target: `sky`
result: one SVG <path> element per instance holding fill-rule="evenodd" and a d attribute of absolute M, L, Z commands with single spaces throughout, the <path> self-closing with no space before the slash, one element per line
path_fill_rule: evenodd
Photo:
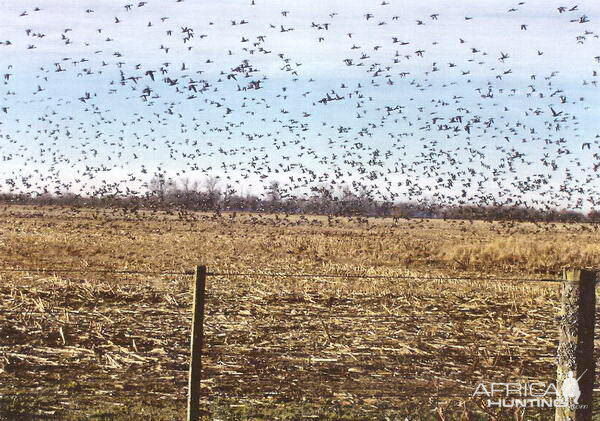
<path fill-rule="evenodd" d="M 0 191 L 37 194 L 73 192 L 87 195 L 144 194 L 147 181 L 159 174 L 174 180 L 220 178 L 220 188 L 259 194 L 273 181 L 281 182 L 287 196 L 306 197 L 318 189 L 364 191 L 377 200 L 436 202 L 441 204 L 518 205 L 589 210 L 600 206 L 600 155 L 597 83 L 600 58 L 599 37 L 594 30 L 599 4 L 592 1 L 343 1 L 190 1 L 82 2 L 1 0 L 0 11 Z"/>

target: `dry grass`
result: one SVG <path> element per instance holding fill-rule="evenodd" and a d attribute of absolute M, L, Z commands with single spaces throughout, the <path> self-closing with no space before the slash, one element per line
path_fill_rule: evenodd
<path fill-rule="evenodd" d="M 2 264 L 12 266 L 36 266 L 127 268 L 141 270 L 157 270 L 189 267 L 193 262 L 204 262 L 216 270 L 244 270 L 270 269 L 398 272 L 439 270 L 441 274 L 469 271 L 497 274 L 501 272 L 525 274 L 556 272 L 566 265 L 599 267 L 600 263 L 600 232 L 597 225 L 583 224 L 546 224 L 427 220 L 405 220 L 395 223 L 391 219 L 361 220 L 344 218 L 306 217 L 271 215 L 225 214 L 220 218 L 205 214 L 196 214 L 184 220 L 163 213 L 134 216 L 107 211 L 85 210 L 76 213 L 63 209 L 9 207 L 0 212 L 0 252 L 3 256 Z"/>
<path fill-rule="evenodd" d="M 203 404 L 215 419 L 394 419 L 459 419 L 513 419 L 514 413 L 486 414 L 470 397 L 476 382 L 526 378 L 547 381 L 554 377 L 556 284 L 449 280 L 456 275 L 535 277 L 550 276 L 563 265 L 599 266 L 600 248 L 596 227 L 588 225 L 555 225 L 442 221 L 424 221 L 358 220 L 225 214 L 221 219 L 201 213 L 184 221 L 167 214 L 133 216 L 92 210 L 73 211 L 46 208 L 8 207 L 0 214 L 0 266 L 35 268 L 99 268 L 162 271 L 189 269 L 197 263 L 206 263 L 211 271 L 359 273 L 377 275 L 410 275 L 436 278 L 401 280 L 209 276 L 203 392 Z M 73 273 L 50 276 L 31 273 L 2 273 L 0 292 L 0 367 L 3 416 L 22 419 L 38 414 L 61 419 L 101 418 L 106 419 L 181 419 L 185 411 L 190 299 L 189 277 Z M 532 418 L 547 419 L 549 413 L 528 413 Z"/>

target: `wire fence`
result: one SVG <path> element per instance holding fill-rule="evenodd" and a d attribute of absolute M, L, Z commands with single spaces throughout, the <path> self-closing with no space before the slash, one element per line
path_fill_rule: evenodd
<path fill-rule="evenodd" d="M 76 269 L 52 268 L 0 268 L 0 273 L 90 273 L 113 274 L 132 274 L 155 275 L 193 275 L 195 271 L 178 271 L 174 270 L 162 271 L 151 271 L 129 270 L 99 269 L 80 268 Z"/>
<path fill-rule="evenodd" d="M 464 276 L 434 276 L 412 275 L 374 275 L 355 273 L 285 273 L 263 272 L 207 272 L 207 276 L 222 277 L 243 277 L 258 278 L 262 277 L 275 278 L 294 278 L 369 279 L 410 280 L 445 280 L 468 281 L 496 281 L 519 282 L 534 282 L 557 283 L 563 282 L 560 279 L 548 278 L 506 277 Z M 0 273 L 77 273 L 151 275 L 160 276 L 189 276 L 194 275 L 195 270 L 176 270 L 156 271 L 108 269 L 75 268 L 71 269 L 59 268 L 0 268 Z"/>
<path fill-rule="evenodd" d="M 234 338 L 230 339 L 231 343 L 221 341 L 220 337 L 212 336 L 216 342 L 211 344 L 211 353 L 207 355 L 214 360 L 217 355 L 221 358 L 220 349 L 238 345 L 237 355 L 240 361 L 250 361 L 245 372 L 217 378 L 218 371 L 209 365 L 211 375 L 219 381 L 223 380 L 223 390 L 227 390 L 228 381 L 244 379 L 249 384 L 256 381 L 256 375 L 260 372 L 254 365 L 260 366 L 265 357 L 274 360 L 279 364 L 288 364 L 290 358 L 302 359 L 307 367 L 295 374 L 299 378 L 317 382 L 331 382 L 333 388 L 340 387 L 340 392 L 363 398 L 391 399 L 389 408 L 403 409 L 404 405 L 394 402 L 392 398 L 407 398 L 416 399 L 416 394 L 420 393 L 427 394 L 430 399 L 455 398 L 465 400 L 465 393 L 453 393 L 447 388 L 438 392 L 433 390 L 391 393 L 385 389 L 390 385 L 370 375 L 360 374 L 369 388 L 368 392 L 353 384 L 338 384 L 336 379 L 346 379 L 345 375 L 338 374 L 337 366 L 332 367 L 333 371 L 321 374 L 320 368 L 311 364 L 328 363 L 327 352 L 321 360 L 311 357 L 316 354 L 309 345 L 294 343 L 286 346 L 279 342 L 268 345 L 266 340 L 249 345 L 244 342 L 236 343 Z M 372 324 L 379 320 L 378 325 L 388 326 L 388 322 L 399 324 L 413 320 L 411 315 L 386 312 L 381 311 L 358 314 L 349 312 L 349 308 L 344 306 L 341 312 L 336 312 L 339 303 L 334 303 L 332 312 L 324 301 L 322 307 L 314 308 L 309 306 L 299 312 L 269 311 L 270 316 L 284 320 L 295 318 L 306 319 L 302 322 L 309 331 L 314 324 L 306 322 L 310 319 L 316 324 L 325 322 L 322 329 L 329 342 L 335 344 L 344 340 L 335 337 L 341 335 L 352 324 L 358 323 L 357 319 L 364 319 L 366 323 Z M 215 271 L 205 273 L 209 277 L 230 278 L 243 277 L 251 278 L 332 279 L 360 279 L 454 281 L 538 282 L 548 284 L 563 283 L 562 279 L 546 278 L 467 276 L 373 275 L 362 273 L 311 273 Z M 20 268 L 0 268 L 0 273 L 86 273 L 164 276 L 190 276 L 196 274 L 196 270 L 167 269 L 163 270 L 100 269 L 88 268 Z M 50 308 L 40 311 L 35 302 L 27 304 L 34 308 L 30 311 L 22 304 L 12 308 L 0 310 L 0 314 L 14 315 L 20 313 L 25 317 L 31 315 L 31 320 L 52 321 L 54 317 L 76 316 L 78 313 L 89 312 L 90 308 Z M 546 348 L 542 348 L 539 342 L 530 346 L 526 346 L 516 340 L 504 352 L 497 350 L 494 355 L 499 360 L 493 364 L 501 364 L 501 358 L 507 357 L 511 362 L 519 360 L 524 360 L 528 357 L 520 354 L 527 350 L 538 360 L 542 358 L 549 358 L 553 356 Z M 218 323 L 229 318 L 245 317 L 253 323 L 265 317 L 263 313 L 240 312 L 238 308 L 225 310 L 221 307 L 217 313 L 224 317 Z M 188 324 L 191 317 L 187 300 L 181 307 L 171 308 L 165 312 L 180 323 Z M 371 360 L 356 352 L 346 357 L 356 360 L 355 365 L 366 371 L 371 369 Z M 411 354 L 411 361 L 415 362 L 425 360 L 434 362 L 440 360 L 440 354 L 430 350 L 430 355 Z M 382 340 L 377 346 L 366 342 L 364 347 L 357 348 L 359 352 L 382 352 L 388 349 Z M 430 380 L 425 374 L 411 375 L 402 365 L 402 380 L 412 379 L 424 382 Z M 161 315 L 163 310 L 154 308 L 148 309 L 138 307 L 136 303 L 133 308 L 124 313 L 130 314 L 148 311 Z M 96 316 L 113 316 L 122 312 L 110 310 L 98 311 L 94 309 L 88 316 L 92 318 Z M 379 363 L 390 365 L 407 357 L 393 355 Z M 282 366 L 274 365 L 272 373 L 274 378 L 283 372 Z M 330 319 L 347 319 L 336 325 L 328 325 Z M 145 359 L 151 352 L 147 349 L 141 352 L 135 352 Z M 180 369 L 168 369 L 175 373 L 187 373 L 187 368 Z M 207 293 L 205 297 L 210 300 L 220 295 Z M 345 357 L 341 352 L 339 367 L 348 363 L 341 360 Z M 466 385 L 456 383 L 455 391 Z M 457 369 L 466 370 L 466 366 L 456 365 Z M 443 380 L 450 382 L 455 379 L 438 377 Z M 256 324 L 255 329 L 261 329 L 265 326 Z M 177 377 L 182 385 L 185 379 Z M 152 333 L 144 330 L 141 335 Z M 69 323 L 81 323 L 77 319 Z M 6 285 L 5 290 L 15 287 Z M 479 317 L 480 313 L 475 313 L 473 317 Z M 250 390 L 245 390 L 251 398 Z M 256 306 L 264 303 L 257 301 Z M 347 347 L 356 347 L 355 343 Z M 225 303 L 219 301 L 220 307 Z M 138 327 L 133 325 L 127 329 Z M 285 329 L 293 329 L 289 325 Z M 389 381 L 395 381 L 393 376 Z M 433 323 L 429 319 L 426 323 Z M 462 345 L 455 345 L 457 349 Z M 261 354 L 260 358 L 254 354 Z M 24 396 L 21 392 L 17 396 Z M 455 349 L 449 346 L 449 350 Z M 209 312 L 208 316 L 214 315 Z"/>

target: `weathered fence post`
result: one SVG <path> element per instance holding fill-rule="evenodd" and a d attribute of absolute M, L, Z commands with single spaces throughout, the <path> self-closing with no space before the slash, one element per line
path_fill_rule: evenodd
<path fill-rule="evenodd" d="M 200 418 L 200 395 L 201 377 L 203 334 L 204 310 L 205 304 L 206 272 L 206 266 L 197 266 L 195 273 L 195 282 L 193 300 L 193 314 L 191 336 L 191 357 L 189 373 L 188 394 L 188 404 L 187 421 L 198 421 Z"/>
<path fill-rule="evenodd" d="M 594 343 L 595 306 L 596 300 L 595 293 L 596 273 L 592 271 L 575 269 L 565 269 L 563 273 L 563 277 L 559 333 L 559 343 L 557 355 L 557 389 L 564 399 L 570 398 L 570 403 L 574 403 L 578 394 L 577 405 L 571 405 L 567 407 L 556 408 L 555 421 L 564 421 L 571 420 L 575 421 L 592 420 L 592 398 L 595 370 Z"/>

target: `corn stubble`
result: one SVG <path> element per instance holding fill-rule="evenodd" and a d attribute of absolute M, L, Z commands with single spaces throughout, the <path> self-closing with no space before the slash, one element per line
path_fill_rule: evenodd
<path fill-rule="evenodd" d="M 106 269 L 141 271 L 183 271 L 205 263 L 211 272 L 254 274 L 250 276 L 209 275 L 203 366 L 202 405 L 213 419 L 522 419 L 523 413 L 491 410 L 471 395 L 478 382 L 533 380 L 552 381 L 555 374 L 557 284 L 519 281 L 457 280 L 451 277 L 556 278 L 555 272 L 565 265 L 598 267 L 600 260 L 597 226 L 581 224 L 546 224 L 427 220 L 360 219 L 240 214 L 191 214 L 184 219 L 165 213 L 140 213 L 134 216 L 109 210 L 13 207 L 4 208 L 0 224 L 0 254 L 3 268 Z M 183 275 L 0 272 L 0 328 L 1 416 L 41 416 L 75 419 L 102 414 L 114 419 L 130 419 L 141 414 L 150 419 L 182 419 L 185 413 L 191 307 L 191 277 Z M 304 273 L 403 276 L 408 279 L 269 276 L 265 274 Z M 547 419 L 551 410 L 526 410 L 527 419 Z"/>

